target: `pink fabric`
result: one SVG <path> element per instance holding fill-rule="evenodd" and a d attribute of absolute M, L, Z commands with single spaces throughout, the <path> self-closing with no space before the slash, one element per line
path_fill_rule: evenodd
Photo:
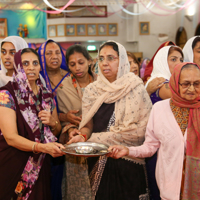
<path fill-rule="evenodd" d="M 163 200 L 180 200 L 180 190 L 181 186 L 182 172 L 184 156 L 184 138 L 180 128 L 175 119 L 170 107 L 170 98 L 157 103 L 153 106 L 147 126 L 146 131 L 145 137 L 145 141 L 143 145 L 138 147 L 129 147 L 129 156 L 136 157 L 140 157 L 144 158 L 147 157 L 151 157 L 158 149 L 158 157 L 156 167 L 156 178 L 158 186 L 160 191 L 160 195 Z"/>

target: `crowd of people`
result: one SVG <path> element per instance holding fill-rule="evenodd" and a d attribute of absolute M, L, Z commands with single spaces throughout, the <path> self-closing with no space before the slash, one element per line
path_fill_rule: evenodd
<path fill-rule="evenodd" d="M 200 182 L 199 168 L 200 154 L 200 123 L 199 119 L 200 99 L 200 36 L 191 37 L 182 49 L 171 41 L 166 42 L 161 45 L 150 60 L 146 59 L 140 64 L 134 54 L 126 50 L 124 46 L 115 41 L 108 41 L 102 44 L 98 52 L 97 61 L 93 60 L 84 46 L 76 44 L 69 47 L 64 55 L 59 43 L 49 39 L 39 47 L 38 51 L 28 47 L 27 43 L 23 38 L 16 36 L 10 36 L 1 41 L 0 97 L 0 200 L 51 200 L 95 200 L 161 200 L 200 200 L 199 186 Z M 61 149 L 75 142 L 90 142 L 101 143 L 108 146 L 108 154 L 97 157 L 81 157 L 65 154 Z"/>

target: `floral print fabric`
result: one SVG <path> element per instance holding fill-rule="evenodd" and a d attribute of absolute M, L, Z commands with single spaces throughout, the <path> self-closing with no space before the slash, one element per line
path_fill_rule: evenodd
<path fill-rule="evenodd" d="M 0 106 L 1 106 L 13 109 L 13 110 L 17 110 L 16 109 L 13 97 L 12 96 L 9 92 L 10 91 L 5 90 L 1 90 L 3 91 L 0 91 Z"/>

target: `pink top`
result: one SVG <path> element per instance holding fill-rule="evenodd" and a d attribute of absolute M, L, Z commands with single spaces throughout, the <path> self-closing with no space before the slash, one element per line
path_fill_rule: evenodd
<path fill-rule="evenodd" d="M 129 156 L 136 157 L 140 157 L 144 158 L 147 157 L 151 157 L 158 149 L 158 155 L 156 167 L 156 178 L 158 186 L 160 190 L 160 195 L 163 200 L 180 200 L 180 190 L 181 186 L 182 172 L 184 156 L 184 138 L 180 128 L 171 110 L 170 105 L 169 99 L 167 99 L 154 104 L 150 116 L 147 126 L 145 137 L 145 141 L 142 146 L 136 147 L 129 147 Z"/>

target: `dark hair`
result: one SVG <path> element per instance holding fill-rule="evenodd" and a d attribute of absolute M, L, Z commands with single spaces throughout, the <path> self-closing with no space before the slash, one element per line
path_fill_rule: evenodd
<path fill-rule="evenodd" d="M 134 61 L 134 63 L 135 61 L 138 66 L 138 70 L 139 74 L 140 77 L 140 65 L 138 61 L 138 60 L 134 54 L 128 51 L 127 52 L 127 56 L 131 57 Z"/>
<path fill-rule="evenodd" d="M 23 50 L 22 48 L 21 55 L 23 55 L 25 53 L 34 53 L 37 57 L 40 65 L 41 65 L 39 55 L 34 49 L 30 48 L 24 48 Z"/>
<path fill-rule="evenodd" d="M 184 65 L 181 69 L 181 71 L 185 69 L 189 69 L 193 67 L 194 68 L 198 68 L 196 69 L 200 70 L 199 67 L 195 64 L 189 63 L 191 64 L 188 64 Z"/>
<path fill-rule="evenodd" d="M 200 37 L 198 35 L 193 41 L 192 46 L 192 48 L 193 50 L 196 45 L 198 41 L 199 42 L 200 41 Z"/>
<path fill-rule="evenodd" d="M 48 40 L 46 44 L 47 47 L 47 44 L 52 43 L 53 43 L 57 44 L 60 49 L 60 51 L 62 51 L 61 46 L 56 42 L 52 40 Z M 46 51 L 46 46 L 45 49 Z"/>
<path fill-rule="evenodd" d="M 182 52 L 181 48 L 180 48 L 177 46 L 172 46 L 169 48 L 168 55 L 168 56 L 175 51 L 178 51 L 182 56 L 184 58 L 183 52 Z"/>
<path fill-rule="evenodd" d="M 101 47 L 100 46 L 99 53 L 102 49 L 103 48 L 106 46 L 112 46 L 114 50 L 118 53 L 118 57 L 119 56 L 119 52 L 118 45 L 114 42 L 108 42 L 104 43 Z"/>
<path fill-rule="evenodd" d="M 77 44 L 71 46 L 67 49 L 66 54 L 66 59 L 67 65 L 69 61 L 69 57 L 76 52 L 79 53 L 81 53 L 88 61 L 92 61 L 92 58 L 89 54 L 87 50 L 84 46 Z M 91 70 L 91 65 L 89 65 L 88 68 L 88 72 L 92 77 L 93 75 Z"/>

